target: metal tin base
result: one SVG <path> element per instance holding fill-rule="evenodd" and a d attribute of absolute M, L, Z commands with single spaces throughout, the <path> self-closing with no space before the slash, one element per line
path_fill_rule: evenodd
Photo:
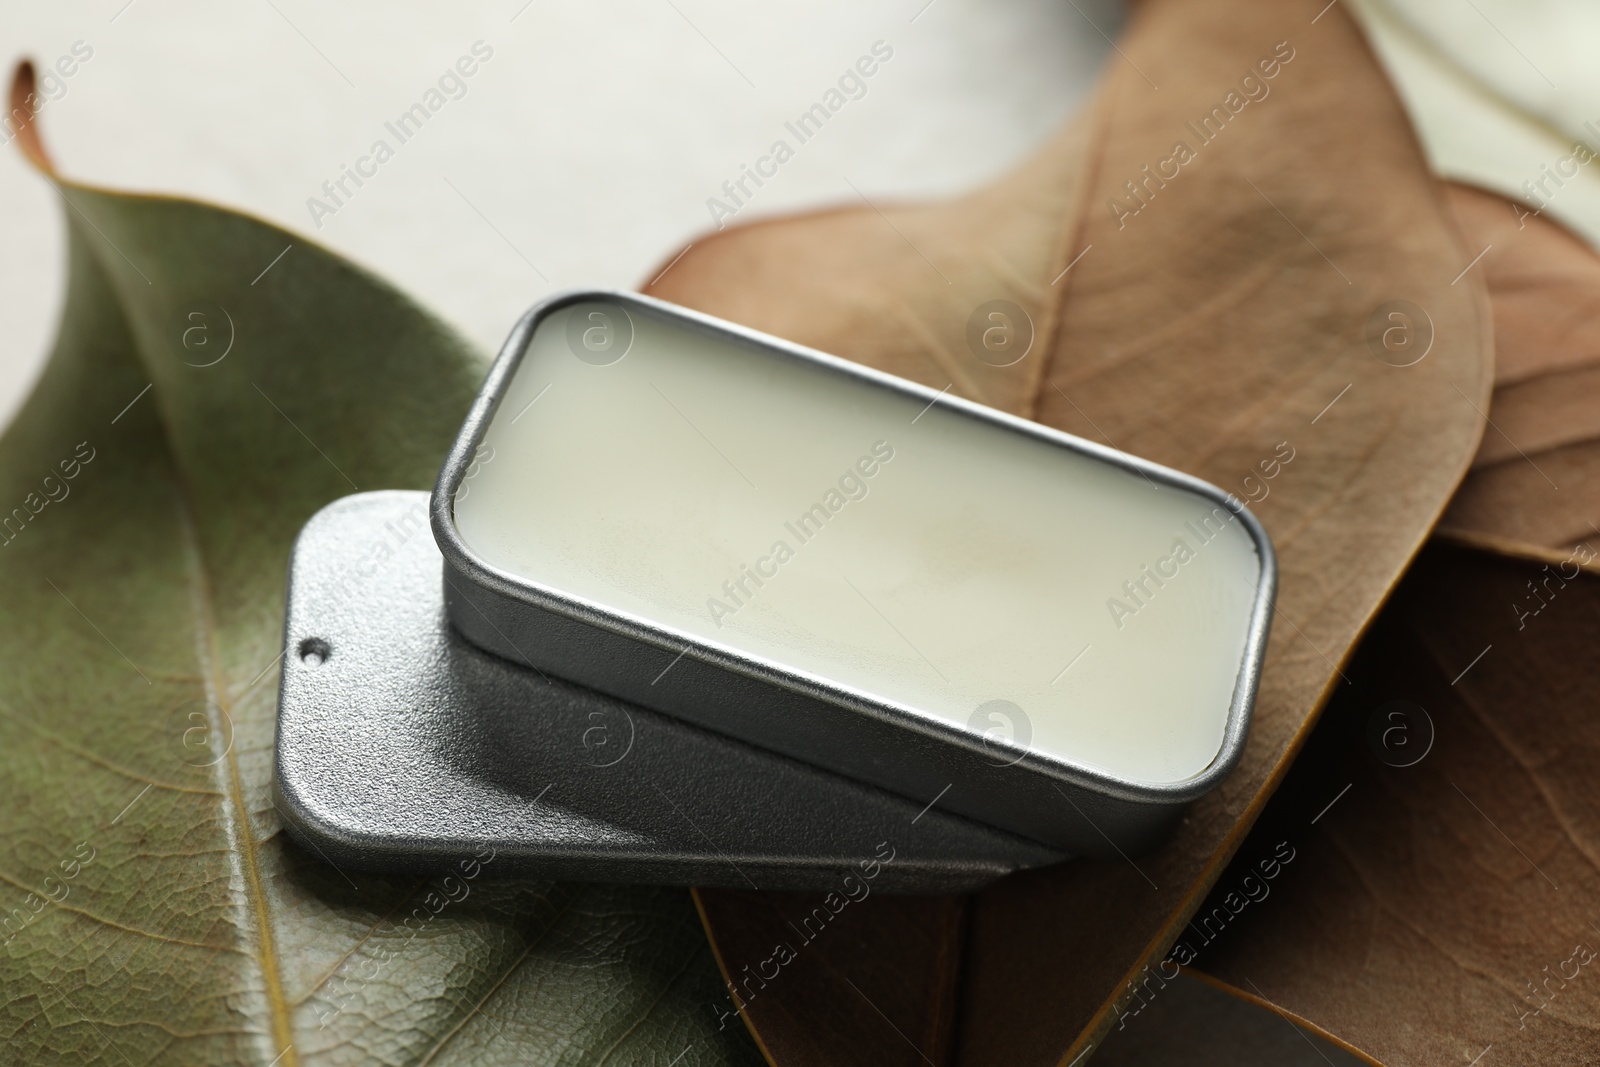
<path fill-rule="evenodd" d="M 1267 533 L 1236 498 L 1180 472 L 739 326 L 634 294 L 583 290 L 547 298 L 523 317 L 490 372 L 434 487 L 431 524 L 445 560 L 446 606 L 452 625 L 476 646 L 539 671 L 555 672 L 612 696 L 913 800 L 939 795 L 944 809 L 1075 855 L 1135 855 L 1156 845 L 1182 817 L 1190 801 L 1216 788 L 1242 756 L 1268 633 L 1277 565 Z M 1129 632 L 1111 660 L 1105 644 L 1087 669 L 1103 671 L 1093 697 L 1067 697 L 1071 684 L 1051 695 L 1054 741 L 1037 744 L 1022 699 L 1022 672 L 983 677 L 982 689 L 944 676 L 901 632 L 888 653 L 855 646 L 841 656 L 814 656 L 833 623 L 825 614 L 788 632 L 777 607 L 760 639 L 721 623 L 712 599 L 727 609 L 747 602 L 726 582 L 728 601 L 708 597 L 704 614 L 680 589 L 665 593 L 673 563 L 691 556 L 649 555 L 655 572 L 642 584 L 638 577 L 607 585 L 646 544 L 694 540 L 704 568 L 697 596 L 730 571 L 743 548 L 657 526 L 660 519 L 632 511 L 638 487 L 617 492 L 650 437 L 636 437 L 626 418 L 612 425 L 607 399 L 622 379 L 589 376 L 598 367 L 616 366 L 634 390 L 653 389 L 664 402 L 649 407 L 670 421 L 654 369 L 677 375 L 665 352 L 698 350 L 720 353 L 714 362 L 685 373 L 683 387 L 721 377 L 729 390 L 717 403 L 731 409 L 769 389 L 791 390 L 825 423 L 837 413 L 874 410 L 855 424 L 862 444 L 903 414 L 908 427 L 924 417 L 924 441 L 961 437 L 965 487 L 979 484 L 967 462 L 997 464 L 1000 449 L 1027 464 L 1058 462 L 1111 480 L 1077 484 L 1072 503 L 1084 515 L 1150 515 L 1156 496 L 1183 506 L 1144 526 L 1124 523 L 1116 527 L 1129 537 L 1158 540 L 1168 534 L 1194 559 L 1178 528 L 1205 543 L 1214 537 L 1197 531 L 1195 518 L 1219 536 L 1227 529 L 1238 572 L 1220 572 L 1186 590 L 1227 588 L 1250 613 L 1219 613 L 1220 598 L 1201 595 L 1167 618 L 1184 620 L 1165 640 L 1146 630 Z M 543 476 L 514 462 L 516 455 L 563 456 L 583 435 L 631 444 L 610 456 L 611 478 L 590 474 L 547 501 L 537 488 Z M 1007 612 L 1013 638 L 1024 632 L 1076 635 L 1056 648 L 1062 663 L 1080 641 L 1109 641 L 1123 626 L 1111 603 L 1086 600 L 1087 581 L 1064 593 L 1081 617 L 1047 624 L 1026 612 Z M 892 549 L 905 557 L 903 587 L 920 591 L 922 610 L 941 613 L 937 561 L 950 555 L 989 573 L 960 541 L 933 537 Z M 518 563 L 503 542 L 487 556 L 480 551 L 496 541 L 544 536 L 572 546 L 603 542 L 609 555 L 587 558 L 577 579 L 545 573 L 549 562 Z M 524 424 L 520 445 L 510 429 L 558 379 L 538 377 L 561 367 L 575 406 L 562 409 L 566 438 L 536 437 L 541 415 Z M 1050 543 L 1110 588 L 1139 563 L 1076 549 L 1069 525 L 1052 532 Z M 513 501 L 530 509 L 515 519 L 475 519 L 482 542 L 474 549 L 458 524 L 458 506 L 467 499 Z M 939 691 L 888 683 L 911 650 L 946 683 Z M 695 501 L 698 517 L 743 513 L 703 484 L 686 478 L 678 498 Z M 1222 672 L 1195 671 L 1198 661 L 1170 636 L 1180 630 L 1209 635 L 1205 654 L 1228 657 Z M 599 322 L 608 346 L 624 336 L 628 341 L 598 363 L 583 352 L 573 322 Z M 749 438 L 762 449 L 777 449 L 782 435 L 809 433 L 799 408 L 767 417 L 783 433 Z M 894 625 L 859 588 L 849 604 L 885 640 Z M 966 499 L 955 485 L 923 480 L 920 499 Z M 954 529 L 953 511 L 926 510 L 918 530 Z M 1160 771 L 1174 738 L 1186 739 L 1190 754 Z M 1034 696 L 1053 671 L 1035 657 L 1030 669 Z M 558 517 L 592 514 L 601 526 L 565 528 Z M 825 575 L 840 599 L 850 579 L 838 568 Z M 999 599 L 959 623 L 980 632 L 983 611 L 999 611 Z M 813 535 L 837 508 L 816 503 Z M 1205 701 L 1190 707 L 1180 693 L 1205 686 Z M 858 545 L 863 563 L 890 543 Z M 786 539 L 773 543 L 772 556 L 796 552 Z M 806 541 L 792 522 L 782 525 L 798 546 Z M 756 571 L 737 581 L 746 598 Z M 673 479 L 672 467 L 655 468 L 655 478 Z M 735 484 L 716 464 L 717 485 Z M 895 470 L 909 471 L 912 445 Z M 1160 679 L 1159 690 L 1140 689 L 1145 679 Z M 972 527 L 974 547 L 990 535 Z M 1218 746 L 1201 767 L 1205 742 Z M 778 510 L 766 513 L 778 537 Z M 994 571 L 996 587 L 1004 587 L 1003 569 Z M 573 320 L 573 310 L 587 307 L 586 318 Z M 1005 506 L 1003 498 L 986 498 L 987 506 Z"/>
<path fill-rule="evenodd" d="M 1060 852 L 553 678 L 479 650 L 449 627 L 443 603 L 440 555 L 428 526 L 428 494 L 383 491 L 346 497 L 315 515 L 302 532 L 291 560 L 274 792 L 290 834 L 337 867 L 432 870 L 493 848 L 498 868 L 547 878 L 779 889 L 838 889 L 844 877 L 876 865 L 873 889 L 903 892 L 965 892 L 1011 871 L 1060 861 Z"/>

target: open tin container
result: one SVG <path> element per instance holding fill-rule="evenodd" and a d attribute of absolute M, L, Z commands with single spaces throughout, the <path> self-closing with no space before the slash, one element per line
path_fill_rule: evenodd
<path fill-rule="evenodd" d="M 617 292 L 575 292 L 541 302 L 520 321 L 490 373 L 444 466 L 430 505 L 451 624 L 481 649 L 714 731 L 1076 855 L 1147 849 L 1193 799 L 1217 785 L 1240 757 L 1259 678 L 1275 584 L 1275 560 L 1267 533 L 1238 501 L 1188 475 L 815 351 L 651 299 Z"/>

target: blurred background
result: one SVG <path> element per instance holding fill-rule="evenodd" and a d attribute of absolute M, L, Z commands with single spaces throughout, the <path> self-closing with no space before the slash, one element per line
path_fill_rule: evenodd
<path fill-rule="evenodd" d="M 1124 17 L 1112 0 L 824 0 L 735 3 L 730 0 L 493 0 L 445 5 L 323 4 L 305 0 L 72 0 L 44 5 L 8 4 L 0 21 L 0 60 L 33 59 L 42 71 L 68 57 L 40 119 L 44 138 L 65 176 L 124 189 L 187 195 L 245 211 L 318 241 L 387 277 L 493 352 L 525 307 L 553 290 L 581 286 L 636 287 L 714 222 L 705 202 L 767 151 L 784 129 L 878 41 L 893 54 L 839 114 L 741 208 L 736 221 L 857 198 L 852 186 L 875 201 L 946 195 L 972 186 L 1022 159 L 1085 100 Z M 13 147 L 0 153 L 0 274 L 7 328 L 0 332 L 0 425 L 16 410 L 49 349 L 62 299 L 63 205 Z M 386 130 L 476 44 L 490 56 L 421 131 L 402 145 Z M 307 204 L 382 137 L 397 153 L 331 214 L 314 218 Z"/>

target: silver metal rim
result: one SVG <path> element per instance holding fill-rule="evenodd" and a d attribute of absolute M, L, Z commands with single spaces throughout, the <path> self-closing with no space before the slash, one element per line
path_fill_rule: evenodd
<path fill-rule="evenodd" d="M 487 564 L 468 547 L 455 525 L 451 502 L 541 319 L 562 307 L 583 301 L 608 301 L 649 314 L 670 316 L 705 331 L 741 340 L 846 377 L 949 408 L 969 417 L 1073 451 L 1211 500 L 1239 518 L 1252 539 L 1261 567 L 1245 647 L 1220 747 L 1205 770 L 1177 783 L 1154 783 L 1127 779 L 1029 749 L 1019 752 L 1018 765 L 1120 800 L 1156 804 L 1184 803 L 1208 792 L 1230 773 L 1242 755 L 1258 689 L 1276 591 L 1278 565 L 1269 535 L 1250 511 L 1214 485 L 1187 474 L 901 378 L 653 298 L 615 290 L 585 289 L 558 293 L 534 305 L 516 324 L 491 368 L 446 459 L 432 493 L 430 515 L 435 538 L 447 563 L 478 585 L 505 596 L 675 653 L 687 645 L 691 656 L 741 674 L 828 701 L 984 755 L 993 755 L 964 731 L 921 712 L 789 667 L 532 582 Z"/>

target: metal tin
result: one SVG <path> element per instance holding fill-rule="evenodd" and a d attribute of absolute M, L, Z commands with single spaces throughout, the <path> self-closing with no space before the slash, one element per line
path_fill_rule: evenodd
<path fill-rule="evenodd" d="M 553 297 L 532 308 L 515 327 L 487 379 L 442 469 L 432 500 L 431 520 L 445 563 L 445 600 L 450 620 L 469 640 L 489 651 L 807 762 L 1077 854 L 1131 853 L 1153 846 L 1193 799 L 1217 786 L 1241 756 L 1267 639 L 1277 566 L 1269 537 L 1239 501 L 1193 477 L 974 403 L 691 311 L 640 296 L 611 291 L 582 291 Z M 837 381 L 839 390 L 884 390 L 1113 467 L 1227 510 L 1242 523 L 1260 565 L 1220 747 L 1205 770 L 1175 784 L 1134 780 L 1058 755 L 1026 747 L 997 762 L 993 738 L 837 682 L 491 566 L 470 549 L 455 523 L 454 500 L 541 319 L 564 306 L 585 301 L 611 302 L 633 315 L 667 317 L 684 328 L 821 370 Z"/>
<path fill-rule="evenodd" d="M 476 648 L 449 627 L 442 602 L 441 558 L 427 530 L 427 493 L 390 491 L 357 494 L 334 502 L 309 520 L 297 541 L 290 567 L 275 758 L 274 803 L 293 837 L 340 869 L 439 870 L 471 858 L 494 857 L 489 870 L 547 878 L 796 890 L 835 890 L 848 875 L 872 872 L 872 889 L 893 892 L 963 892 L 1015 870 L 1059 861 L 1063 857 L 1034 843 L 891 794 L 536 672 Z"/>

